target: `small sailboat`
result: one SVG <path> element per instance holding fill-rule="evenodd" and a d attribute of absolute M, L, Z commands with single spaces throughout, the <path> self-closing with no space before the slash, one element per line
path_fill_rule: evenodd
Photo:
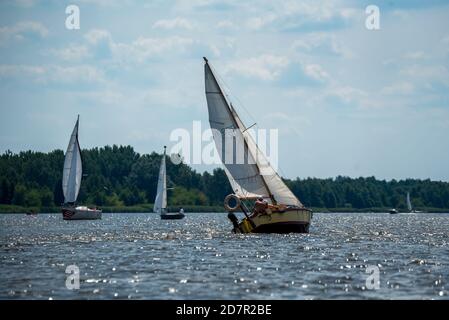
<path fill-rule="evenodd" d="M 166 146 L 164 146 L 164 151 L 160 167 L 157 188 L 157 192 L 155 200 L 154 205 L 153 211 L 160 214 L 161 219 L 165 220 L 172 219 L 180 219 L 184 218 L 184 211 L 176 213 L 169 213 L 167 209 L 167 194 L 166 171 Z"/>
<path fill-rule="evenodd" d="M 233 231 L 239 233 L 287 233 L 291 232 L 308 233 L 313 213 L 303 205 L 287 186 L 269 163 L 244 125 L 233 106 L 227 99 L 210 66 L 208 61 L 205 57 L 205 90 L 208 108 L 210 126 L 213 132 L 215 143 L 229 181 L 234 192 L 225 198 L 225 209 L 229 212 L 228 217 L 234 226 Z M 245 161 L 235 161 L 234 146 L 226 146 L 226 136 L 231 136 L 235 139 L 236 149 L 244 150 Z M 257 200 L 261 203 L 267 203 L 261 211 L 255 203 L 253 210 L 249 210 L 245 202 Z M 245 216 L 240 222 L 234 212 L 242 210 Z"/>
<path fill-rule="evenodd" d="M 413 210 L 410 198 L 410 194 L 411 193 L 407 192 L 406 200 L 407 206 L 407 208 L 410 213 L 414 211 Z"/>
<path fill-rule="evenodd" d="M 412 204 L 410 198 L 410 194 L 411 193 L 407 192 L 406 200 L 407 208 L 409 213 L 420 213 L 421 211 L 414 210 L 412 206 Z"/>
<path fill-rule="evenodd" d="M 72 133 L 65 157 L 63 175 L 62 185 L 64 197 L 64 203 L 62 207 L 63 220 L 86 220 L 101 219 L 102 211 L 95 208 L 89 208 L 85 206 L 76 206 L 76 201 L 80 190 L 82 175 L 82 161 L 80 148 L 78 138 L 79 115 Z"/>

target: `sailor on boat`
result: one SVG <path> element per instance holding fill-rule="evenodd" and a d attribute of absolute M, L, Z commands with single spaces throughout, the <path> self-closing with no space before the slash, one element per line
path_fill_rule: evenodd
<path fill-rule="evenodd" d="M 264 197 L 259 197 L 256 201 L 254 205 L 253 213 L 250 217 L 254 217 L 260 214 L 265 214 L 268 207 L 269 206 L 267 201 L 262 198 Z"/>

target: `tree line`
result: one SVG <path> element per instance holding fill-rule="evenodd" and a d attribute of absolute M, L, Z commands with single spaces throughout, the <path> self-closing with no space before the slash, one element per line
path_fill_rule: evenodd
<path fill-rule="evenodd" d="M 406 208 L 406 193 L 410 192 L 414 208 L 425 208 L 449 209 L 449 183 L 435 181 L 411 179 L 396 181 L 378 180 L 374 177 L 360 178 L 339 177 L 324 179 L 313 178 L 285 180 L 287 184 L 304 205 L 309 207 L 348 210 L 374 208 Z M 78 202 L 89 205 L 122 207 L 153 203 L 155 197 L 160 163 L 162 155 L 156 153 L 146 154 L 139 154 L 130 146 L 114 146 L 82 150 L 83 166 L 83 178 Z M 64 153 L 61 149 L 46 153 L 30 151 L 17 153 L 5 152 L 0 157 L 0 204 L 30 207 L 52 207 L 61 205 L 64 200 L 61 185 Z M 169 206 L 221 206 L 225 196 L 232 191 L 223 169 L 217 168 L 211 173 L 207 172 L 199 173 L 183 163 L 175 165 L 167 157 L 167 184 L 170 189 L 168 200 Z"/>

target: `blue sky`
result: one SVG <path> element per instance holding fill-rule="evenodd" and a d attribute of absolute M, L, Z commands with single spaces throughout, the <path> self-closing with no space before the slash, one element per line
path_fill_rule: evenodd
<path fill-rule="evenodd" d="M 227 1 L 195 0 L 175 1 L 99 0 L 67 1 L 10 0 L 0 2 L 0 151 L 65 149 L 77 115 L 80 114 L 80 141 L 83 148 L 113 144 L 133 145 L 139 153 L 158 151 L 168 142 L 170 132 L 177 128 L 191 129 L 193 120 L 201 120 L 208 127 L 204 86 L 202 56 L 207 56 L 228 87 L 231 99 L 248 125 L 257 122 L 259 128 L 279 128 L 279 172 L 287 177 L 375 176 L 382 179 L 421 178 L 449 181 L 449 1 Z M 371 3 L 380 7 L 380 30 L 370 31 L 365 28 L 365 7 Z M 81 30 L 67 30 L 65 9 L 68 4 L 77 4 L 81 12 Z M 198 165 L 197 170 L 212 169 Z"/>

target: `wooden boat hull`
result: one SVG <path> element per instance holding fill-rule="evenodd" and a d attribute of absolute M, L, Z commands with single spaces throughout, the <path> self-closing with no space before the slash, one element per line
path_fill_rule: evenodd
<path fill-rule="evenodd" d="M 161 214 L 161 219 L 164 220 L 177 220 L 182 219 L 186 216 L 184 214 L 180 213 L 174 213 L 172 214 Z"/>
<path fill-rule="evenodd" d="M 63 219 L 66 220 L 94 220 L 101 219 L 102 215 L 102 211 L 97 209 L 93 209 L 85 207 L 68 208 L 66 207 L 67 208 L 62 208 Z"/>
<path fill-rule="evenodd" d="M 309 228 L 313 214 L 311 210 L 303 208 L 290 208 L 280 212 L 267 210 L 267 213 L 261 214 L 251 218 L 252 223 L 245 217 L 238 225 L 236 232 L 245 233 L 309 233 Z"/>

